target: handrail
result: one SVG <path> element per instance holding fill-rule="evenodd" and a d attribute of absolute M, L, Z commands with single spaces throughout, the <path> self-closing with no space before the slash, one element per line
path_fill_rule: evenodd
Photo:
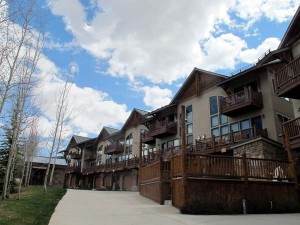
<path fill-rule="evenodd" d="M 298 58 L 289 63 L 282 68 L 278 70 L 275 74 L 275 82 L 277 91 L 283 87 L 290 84 L 291 83 L 297 78 L 300 78 L 300 57 L 298 57 Z"/>

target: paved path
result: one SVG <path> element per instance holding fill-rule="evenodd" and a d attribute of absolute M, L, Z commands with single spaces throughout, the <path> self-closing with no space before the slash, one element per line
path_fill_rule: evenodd
<path fill-rule="evenodd" d="M 245 215 L 223 216 L 181 215 L 177 209 L 171 206 L 157 204 L 147 199 L 142 197 L 136 192 L 117 192 L 74 190 L 69 189 L 64 197 L 59 203 L 50 221 L 49 225 L 197 225 L 281 225 L 285 224 L 290 225 L 300 225 L 300 214 L 280 214 L 258 215 Z"/>

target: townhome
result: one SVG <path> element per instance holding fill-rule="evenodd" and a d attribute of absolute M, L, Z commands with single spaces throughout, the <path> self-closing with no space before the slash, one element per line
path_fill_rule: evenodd
<path fill-rule="evenodd" d="M 79 139 L 78 135 L 71 139 L 66 152 L 66 156 L 70 165 L 67 171 L 66 182 L 70 187 L 78 186 L 89 188 L 112 190 L 139 190 L 140 194 L 161 204 L 169 201 L 185 213 L 240 213 L 293 212 L 299 207 L 299 189 L 298 180 L 300 172 L 300 60 L 300 30 L 298 25 L 300 21 L 300 13 L 298 9 L 278 49 L 274 51 L 268 51 L 253 65 L 241 70 L 229 77 L 197 68 L 193 70 L 169 104 L 151 112 L 134 109 L 120 130 L 104 127 L 96 139 Z"/>
<path fill-rule="evenodd" d="M 73 136 L 68 146 L 66 158 L 70 159 L 67 171 L 67 187 L 76 187 L 88 189 L 122 190 L 137 190 L 138 184 L 138 172 L 139 158 L 141 142 L 140 143 L 141 133 L 145 133 L 145 126 L 140 123 L 144 115 L 149 112 L 138 109 L 134 109 L 126 121 L 121 130 L 107 127 L 103 127 L 97 138 L 89 139 L 87 138 L 78 142 L 78 136 Z M 76 153 L 76 157 L 72 155 Z"/>
<path fill-rule="evenodd" d="M 275 212 L 292 211 L 298 207 L 298 181 L 293 168 L 295 160 L 299 166 L 299 157 L 296 153 L 299 146 L 300 120 L 293 118 L 299 108 L 299 75 L 297 60 L 300 52 L 298 45 L 299 31 L 296 20 L 299 24 L 299 10 L 298 10 L 279 49 L 272 51 L 268 51 L 259 59 L 257 63 L 228 77 L 195 68 L 174 97 L 170 104 L 146 115 L 143 122 L 147 127 L 149 131 L 142 140 L 143 144 L 140 172 L 140 194 L 162 204 L 167 200 L 171 200 L 173 205 L 185 211 L 191 212 L 204 212 L 215 211 L 214 207 L 218 205 L 220 212 L 242 212 L 248 205 L 248 210 L 254 212 Z M 289 91 L 285 93 L 278 88 L 279 76 L 292 79 L 289 84 L 285 79 L 286 87 Z M 294 162 L 282 145 L 283 144 L 294 149 Z M 289 130 L 289 134 L 285 134 L 284 129 Z"/>
<path fill-rule="evenodd" d="M 298 9 L 285 34 L 279 46 L 277 51 L 282 52 L 280 59 L 282 63 L 280 68 L 275 72 L 275 91 L 280 97 L 285 98 L 289 98 L 293 104 L 294 109 L 295 119 L 289 120 L 292 118 L 284 118 L 283 122 L 283 128 L 285 140 L 285 148 L 289 154 L 290 160 L 293 160 L 295 162 L 298 179 L 300 178 L 300 30 L 299 26 L 300 18 L 300 7 Z"/>
<path fill-rule="evenodd" d="M 64 151 L 64 156 L 66 160 L 67 164 L 66 172 L 65 177 L 65 182 L 64 186 L 68 188 L 71 187 L 75 188 L 79 186 L 81 178 L 82 164 L 82 150 L 78 145 L 86 141 L 90 140 L 90 138 L 80 136 L 76 135 L 73 135 L 67 147 Z"/>

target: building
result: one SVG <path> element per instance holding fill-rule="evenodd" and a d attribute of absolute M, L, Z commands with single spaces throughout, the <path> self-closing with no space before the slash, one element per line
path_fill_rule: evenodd
<path fill-rule="evenodd" d="M 121 130 L 107 127 L 103 127 L 97 138 L 92 139 L 75 136 L 72 138 L 65 153 L 69 163 L 66 173 L 66 187 L 109 190 L 138 190 L 138 168 L 141 140 L 141 133 L 144 133 L 145 126 L 140 123 L 144 115 L 149 112 L 138 109 L 134 109 L 126 121 Z"/>
<path fill-rule="evenodd" d="M 49 161 L 49 157 L 39 156 L 37 156 L 32 158 L 31 163 L 30 173 L 29 182 L 30 185 L 43 185 L 47 168 Z M 66 164 L 65 159 L 59 158 L 52 158 L 50 164 L 50 174 L 53 166 L 55 163 L 55 167 L 53 175 L 52 185 L 62 187 L 64 183 Z"/>
<path fill-rule="evenodd" d="M 187 213 L 240 213 L 293 212 L 299 208 L 298 190 L 299 190 L 298 180 L 300 168 L 299 154 L 300 144 L 300 64 L 299 57 L 300 53 L 299 28 L 300 13 L 298 9 L 278 49 L 274 51 L 268 51 L 252 66 L 240 71 L 229 77 L 196 68 L 191 73 L 169 104 L 151 112 L 134 109 L 121 130 L 104 127 L 97 138 L 80 141 L 72 138 L 67 149 L 66 156 L 69 160 L 68 187 L 75 187 L 112 190 L 139 190 L 140 194 L 161 204 L 168 200 L 176 207 Z M 80 154 L 77 159 L 72 155 Z M 75 171 L 76 166 L 80 167 Z M 298 178 L 295 169 L 297 168 Z"/>

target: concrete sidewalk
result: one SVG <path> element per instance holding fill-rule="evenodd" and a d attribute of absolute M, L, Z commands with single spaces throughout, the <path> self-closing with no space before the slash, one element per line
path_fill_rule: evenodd
<path fill-rule="evenodd" d="M 147 199 L 142 197 L 136 192 L 116 192 L 76 190 L 69 189 L 56 208 L 54 213 L 51 218 L 49 225 L 132 225 L 197 225 L 280 225 L 284 224 L 293 225 L 300 225 L 300 214 L 280 214 L 258 215 L 245 215 L 221 216 L 181 215 L 177 209 L 171 206 L 157 204 Z"/>

